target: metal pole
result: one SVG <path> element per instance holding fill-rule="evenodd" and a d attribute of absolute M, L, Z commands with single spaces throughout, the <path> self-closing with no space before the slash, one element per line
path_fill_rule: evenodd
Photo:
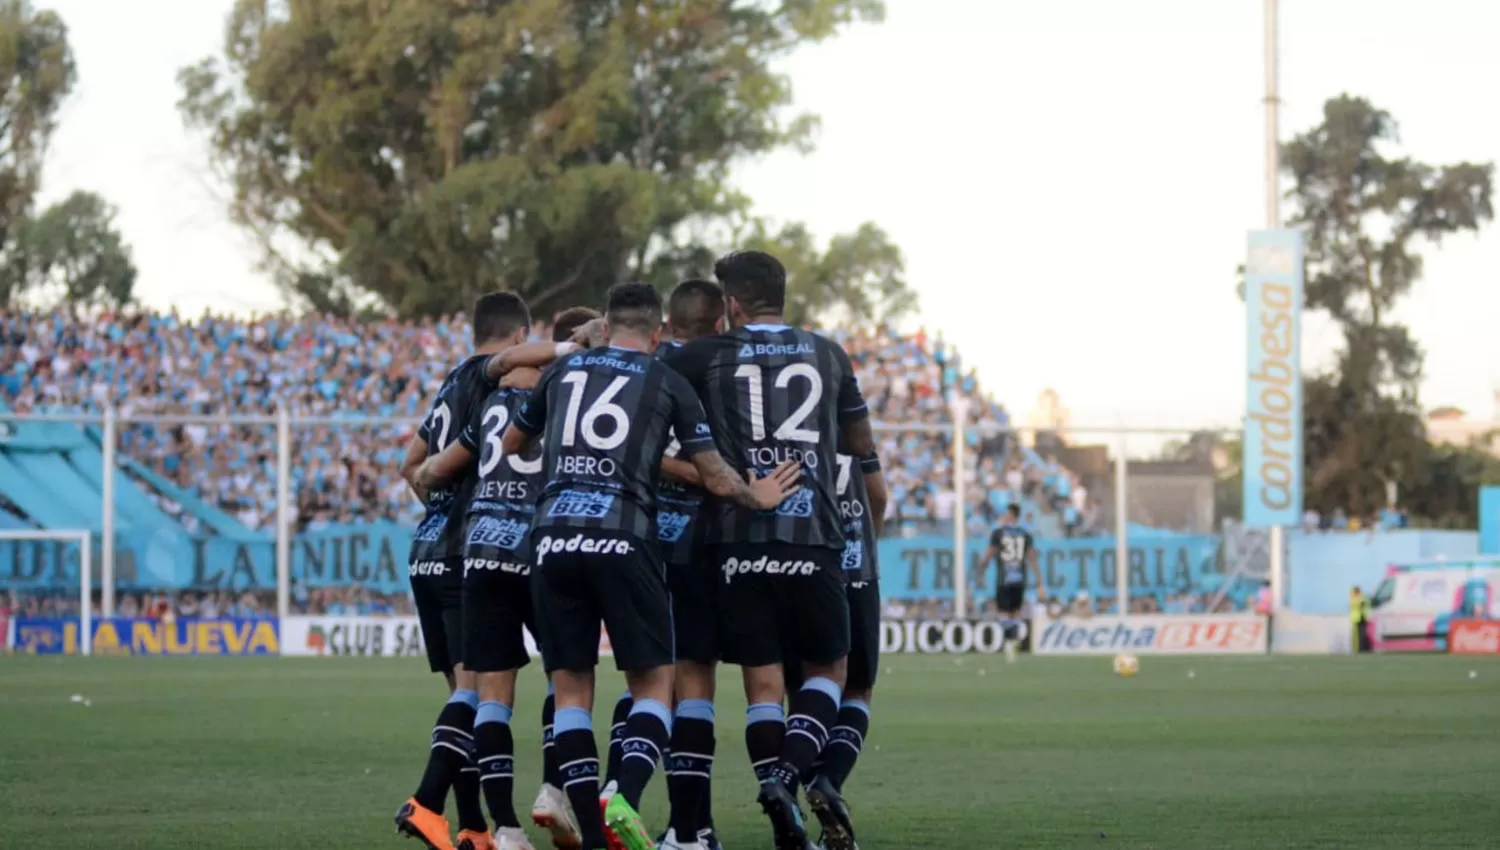
<path fill-rule="evenodd" d="M 1265 43 L 1266 171 L 1266 212 L 1268 228 L 1275 229 L 1281 226 L 1279 179 L 1279 129 L 1278 124 L 1279 102 L 1278 87 L 1279 67 L 1278 44 L 1278 0 L 1265 0 L 1264 9 Z M 1269 530 L 1271 601 L 1271 610 L 1273 614 L 1283 606 L 1285 595 L 1285 555 L 1284 528 L 1274 524 Z"/>
<path fill-rule="evenodd" d="M 86 531 L 80 534 L 80 602 L 81 606 L 79 620 L 80 627 L 79 646 L 81 655 L 87 656 L 92 654 L 92 634 L 91 585 L 92 573 L 91 534 Z"/>
<path fill-rule="evenodd" d="M 967 416 L 967 401 L 955 391 L 950 400 L 950 411 L 953 421 L 954 523 L 954 618 L 960 620 L 965 618 L 968 605 L 968 574 L 966 514 L 966 479 L 964 468 L 966 448 L 965 439 L 965 427 Z"/>
<path fill-rule="evenodd" d="M 1116 539 L 1115 543 L 1116 563 L 1116 599 L 1117 615 L 1122 616 L 1128 614 L 1128 581 L 1129 559 L 1128 532 L 1128 503 L 1127 488 L 1128 484 L 1127 435 L 1122 432 L 1119 436 L 1116 451 L 1115 486 Z"/>
<path fill-rule="evenodd" d="M 1278 46 L 1278 0 L 1265 0 L 1264 6 L 1265 44 L 1265 63 L 1266 175 L 1267 226 L 1272 229 L 1280 227 L 1279 156 L 1279 131 L 1278 124 L 1279 102 L 1278 85 L 1279 69 Z"/>
<path fill-rule="evenodd" d="M 116 508 L 115 489 L 117 470 L 118 421 L 115 408 L 111 406 L 104 411 L 102 434 L 101 537 L 101 615 L 106 618 L 115 616 L 115 548 L 116 533 L 115 524 Z"/>
<path fill-rule="evenodd" d="M 291 498 L 291 460 L 290 415 L 284 406 L 278 409 L 276 420 L 277 462 L 277 480 L 276 539 L 277 611 L 282 623 L 290 614 L 290 550 L 292 523 Z"/>

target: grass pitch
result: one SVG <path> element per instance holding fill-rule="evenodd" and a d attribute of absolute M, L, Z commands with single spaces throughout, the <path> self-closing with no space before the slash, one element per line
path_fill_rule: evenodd
<path fill-rule="evenodd" d="M 923 848 L 1475 848 L 1500 846 L 1500 661 L 1437 656 L 1231 659 L 1145 657 L 1140 675 L 1128 681 L 1111 675 L 1109 659 L 1024 658 L 1011 667 L 993 656 L 887 658 L 866 752 L 847 788 L 864 850 Z M 0 658 L 0 847 L 138 848 L 415 849 L 392 834 L 390 815 L 414 787 L 425 758 L 430 725 L 443 698 L 442 682 L 415 660 L 235 658 L 16 658 Z M 770 847 L 742 745 L 743 700 L 731 670 L 722 678 L 715 807 L 722 838 L 731 850 Z M 533 667 L 523 678 L 516 721 L 519 810 L 525 815 L 539 778 L 538 709 L 544 681 Z M 665 821 L 664 782 L 657 776 L 643 811 L 654 829 Z M 611 673 L 599 687 L 604 721 L 620 680 Z"/>

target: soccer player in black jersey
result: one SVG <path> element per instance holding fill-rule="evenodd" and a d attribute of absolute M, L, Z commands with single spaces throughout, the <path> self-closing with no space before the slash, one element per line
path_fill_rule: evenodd
<path fill-rule="evenodd" d="M 848 355 L 834 341 L 785 324 L 786 275 L 782 263 L 766 253 L 741 251 L 719 259 L 714 273 L 724 288 L 732 332 L 688 343 L 667 359 L 702 398 L 718 443 L 739 469 L 763 472 L 789 460 L 803 466 L 804 487 L 774 511 L 756 511 L 715 499 L 705 514 L 705 530 L 717 547 L 725 660 L 742 666 L 748 704 L 746 739 L 751 759 L 762 780 L 759 801 L 772 821 L 778 849 L 803 850 L 810 846 L 796 798 L 799 777 L 810 769 L 840 711 L 850 643 L 849 616 L 840 561 L 845 539 L 836 493 L 836 446 L 842 438 L 850 455 L 863 458 L 876 455 L 868 414 Z M 782 662 L 786 650 L 798 656 L 807 679 L 782 711 L 785 690 Z"/>
<path fill-rule="evenodd" d="M 551 365 L 501 441 L 504 454 L 518 454 L 544 433 L 544 485 L 532 535 L 534 558 L 532 583 L 543 658 L 556 690 L 555 744 L 568 796 L 580 821 L 584 850 L 606 849 L 606 831 L 627 850 L 653 850 L 654 843 L 637 813 L 641 796 L 668 741 L 673 664 L 671 616 L 657 540 L 656 503 L 661 463 L 673 432 L 709 492 L 751 509 L 771 509 L 796 489 L 797 465 L 784 463 L 751 484 L 714 450 L 714 438 L 695 396 L 682 378 L 652 356 L 661 336 L 661 300 L 645 283 L 612 287 L 604 320 L 609 347 L 570 355 Z M 610 634 L 617 667 L 625 672 L 634 700 L 626 728 L 618 793 L 601 800 L 591 718 L 601 621 Z M 598 804 L 604 817 L 589 813 Z"/>
<path fill-rule="evenodd" d="M 698 517 L 705 494 L 701 487 L 663 477 L 658 495 L 657 527 L 666 563 L 672 607 L 676 656 L 675 689 L 676 707 L 666 768 L 671 812 L 668 829 L 660 843 L 660 850 L 702 847 L 706 850 L 718 850 L 719 844 L 711 819 L 711 775 L 716 747 L 714 702 L 717 664 L 721 651 L 716 565 L 700 543 L 701 527 Z M 657 353 L 666 357 L 686 343 L 722 332 L 725 321 L 725 303 L 722 288 L 708 280 L 688 280 L 678 285 L 669 296 L 667 329 L 673 339 L 663 341 Z M 676 457 L 675 441 L 667 456 Z"/>
<path fill-rule="evenodd" d="M 536 501 L 544 482 L 539 446 L 524 455 L 504 455 L 499 448 L 502 433 L 530 396 L 533 383 L 517 371 L 504 370 L 502 382 L 476 411 L 453 445 L 423 463 L 417 474 L 418 483 L 430 489 L 472 473 L 477 479 L 469 499 L 463 575 L 463 623 L 465 668 L 475 675 L 479 700 L 473 733 L 482 789 L 495 823 L 498 850 L 532 850 L 513 808 L 514 742 L 511 727 L 517 672 L 529 662 L 523 629 L 536 635 L 529 576 L 531 560 L 528 545 Z M 550 742 L 554 697 L 549 693 L 543 712 L 544 758 L 543 783 L 532 809 L 533 820 L 551 832 L 555 847 L 576 847 L 579 839 L 576 823 L 567 807 Z M 555 342 L 566 342 L 578 327 L 599 315 L 588 308 L 574 308 L 560 316 L 553 329 Z M 487 369 L 492 377 L 501 372 L 507 358 L 523 344 L 491 356 Z"/>
<path fill-rule="evenodd" d="M 981 570 L 987 569 L 992 560 L 997 562 L 996 603 L 1006 636 L 1006 655 L 1008 660 L 1015 661 L 1015 642 L 1020 640 L 1019 630 L 1023 622 L 1020 617 L 1026 591 L 1028 572 L 1035 580 L 1039 602 L 1047 601 L 1047 593 L 1039 572 L 1037 553 L 1032 536 L 1021 523 L 1021 507 L 1014 503 L 1009 505 L 1001 523 L 991 532 L 989 546 L 980 565 Z"/>
<path fill-rule="evenodd" d="M 819 846 L 827 850 L 858 850 L 850 817 L 842 797 L 843 786 L 862 751 L 869 727 L 873 690 L 879 667 L 881 605 L 876 542 L 882 533 L 888 496 L 877 456 L 860 459 L 842 453 L 838 457 L 837 495 L 846 537 L 841 563 L 847 583 L 851 630 L 851 644 L 846 685 L 835 725 L 829 730 L 828 741 L 809 775 L 805 775 L 809 801 L 823 828 Z M 791 656 L 785 663 L 788 690 L 801 686 L 800 662 Z"/>
<path fill-rule="evenodd" d="M 418 838 L 435 850 L 452 850 L 448 824 L 442 813 L 449 788 L 454 790 L 459 816 L 459 843 L 466 841 L 476 850 L 484 850 L 492 844 L 480 800 L 478 767 L 473 760 L 473 726 L 478 703 L 473 677 L 463 664 L 462 598 L 464 543 L 464 519 L 473 482 L 468 474 L 430 488 L 419 479 L 420 467 L 427 458 L 438 456 L 459 438 L 459 433 L 481 408 L 493 385 L 485 370 L 490 357 L 526 339 L 531 319 L 525 303 L 512 293 L 496 292 L 478 298 L 472 315 L 476 352 L 448 374 L 408 449 L 402 474 L 426 504 L 426 513 L 413 536 L 409 570 L 413 597 L 431 669 L 446 675 L 452 693 L 434 725 L 427 767 L 416 793 L 401 808 L 396 817 L 397 830 Z"/>

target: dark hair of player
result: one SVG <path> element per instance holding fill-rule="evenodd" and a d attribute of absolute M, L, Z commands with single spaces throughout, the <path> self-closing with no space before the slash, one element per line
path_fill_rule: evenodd
<path fill-rule="evenodd" d="M 724 316 L 725 304 L 723 289 L 714 282 L 698 279 L 691 279 L 678 284 L 668 298 L 668 315 L 674 329 L 693 338 L 699 338 L 713 335 L 717 330 L 717 323 Z"/>
<path fill-rule="evenodd" d="M 1021 516 L 1021 509 L 1020 504 L 1012 503 L 1007 506 L 1007 513 L 1012 520 L 1019 520 Z"/>
<path fill-rule="evenodd" d="M 783 313 L 786 293 L 786 270 L 780 261 L 770 254 L 757 251 L 741 251 L 728 254 L 718 259 L 714 267 L 714 275 L 723 286 L 726 295 L 740 302 L 741 310 L 748 316 Z"/>
<path fill-rule="evenodd" d="M 523 299 L 514 293 L 501 291 L 485 294 L 476 300 L 473 310 L 473 339 L 476 346 L 507 338 L 524 328 L 529 328 L 531 322 L 529 309 Z"/>
<path fill-rule="evenodd" d="M 618 283 L 609 289 L 605 319 L 611 327 L 649 336 L 660 328 L 662 320 L 662 303 L 659 295 L 654 288 L 646 283 Z"/>
<path fill-rule="evenodd" d="M 597 311 L 583 306 L 575 306 L 562 311 L 555 316 L 553 327 L 552 342 L 564 342 L 569 341 L 576 330 L 583 325 L 601 316 Z"/>

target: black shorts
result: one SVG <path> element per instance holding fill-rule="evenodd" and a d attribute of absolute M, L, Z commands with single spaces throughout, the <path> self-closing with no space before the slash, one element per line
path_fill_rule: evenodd
<path fill-rule="evenodd" d="M 997 612 L 1019 612 L 1023 606 L 1026 588 L 1024 584 L 1016 584 L 1006 585 L 1002 584 L 997 590 L 996 595 Z"/>
<path fill-rule="evenodd" d="M 850 645 L 845 692 L 867 691 L 873 689 L 879 672 L 881 605 L 878 581 L 849 583 L 846 590 L 850 620 Z M 790 693 L 799 689 L 805 680 L 800 660 L 790 655 L 784 661 L 786 691 Z"/>
<path fill-rule="evenodd" d="M 408 566 L 414 606 L 416 610 L 431 671 L 447 674 L 463 661 L 462 574 L 462 558 L 453 558 L 434 561 L 415 562 Z"/>
<path fill-rule="evenodd" d="M 714 561 L 717 566 L 724 660 L 741 666 L 754 667 L 781 663 L 787 653 L 811 664 L 830 664 L 849 655 L 850 623 L 841 567 L 842 550 L 822 547 L 802 547 L 779 543 L 759 544 L 724 544 L 716 548 Z"/>
<path fill-rule="evenodd" d="M 720 573 L 707 553 L 698 564 L 667 564 L 667 582 L 671 596 L 676 660 L 710 664 L 719 661 L 722 653 L 722 623 L 719 615 L 718 580 Z"/>
<path fill-rule="evenodd" d="M 545 670 L 592 671 L 598 664 L 601 620 L 608 631 L 617 669 L 634 673 L 674 663 L 671 613 L 664 573 L 656 548 L 625 532 L 563 527 L 542 527 L 533 532 L 535 564 L 532 571 L 532 591 Z"/>
<path fill-rule="evenodd" d="M 463 587 L 463 658 L 466 669 L 480 674 L 521 669 L 530 662 L 523 629 L 536 633 L 532 593 L 530 585 L 530 565 L 496 558 L 466 557 Z"/>

